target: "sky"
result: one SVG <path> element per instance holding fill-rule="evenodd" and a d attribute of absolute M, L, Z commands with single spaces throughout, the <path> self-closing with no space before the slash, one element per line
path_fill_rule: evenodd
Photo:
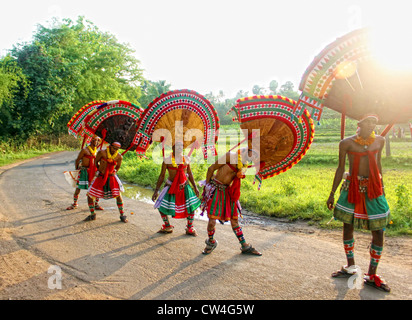
<path fill-rule="evenodd" d="M 48 25 L 54 17 L 75 19 L 80 15 L 93 22 L 100 30 L 114 34 L 120 43 L 128 43 L 141 63 L 145 78 L 154 81 L 165 80 L 171 85 L 171 89 L 190 89 L 203 94 L 211 92 L 216 94 L 221 90 L 227 98 L 234 97 L 239 90 L 251 92 L 254 85 L 268 87 L 271 80 L 277 80 L 279 85 L 291 80 L 297 92 L 303 74 L 316 55 L 327 45 L 350 31 L 364 27 L 390 28 L 398 30 L 387 33 L 391 39 L 391 52 L 402 53 L 402 59 L 411 60 L 412 23 L 409 15 L 412 8 L 412 2 L 405 0 L 380 1 L 360 0 L 347 1 L 343 0 L 252 0 L 109 0 L 73 0 L 69 1 L 49 0 L 17 0 L 2 3 L 0 25 L 0 55 L 5 55 L 15 44 L 30 41 L 38 25 Z M 394 44 L 402 44 L 403 48 L 399 50 L 392 49 Z M 381 51 L 389 51 L 387 46 Z M 390 59 L 400 62 L 400 58 Z"/>

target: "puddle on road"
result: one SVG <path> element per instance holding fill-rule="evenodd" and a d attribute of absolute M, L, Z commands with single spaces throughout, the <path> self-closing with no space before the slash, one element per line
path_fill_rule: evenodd
<path fill-rule="evenodd" d="M 135 200 L 141 201 L 146 203 L 153 204 L 153 202 L 151 199 L 153 194 L 153 190 L 150 188 L 146 188 L 131 184 L 125 183 L 123 183 L 124 188 L 125 190 L 124 195 L 129 198 Z"/>
<path fill-rule="evenodd" d="M 137 185 L 125 183 L 123 183 L 123 185 L 125 190 L 124 195 L 129 198 L 135 200 L 141 201 L 149 204 L 154 205 L 153 200 L 152 202 L 153 189 L 149 188 L 145 188 Z M 200 210 L 198 209 L 195 213 L 195 219 L 208 221 L 207 215 L 205 213 L 202 217 L 200 214 Z"/>

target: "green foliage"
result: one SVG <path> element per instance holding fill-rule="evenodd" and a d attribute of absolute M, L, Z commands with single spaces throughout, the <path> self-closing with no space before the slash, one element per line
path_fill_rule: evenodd
<path fill-rule="evenodd" d="M 23 81 L 25 77 L 22 72 L 21 68 L 19 68 L 16 62 L 9 56 L 5 56 L 0 62 L 0 108 L 4 107 L 4 103 L 8 103 L 12 102 L 14 95 L 18 89 L 19 83 Z"/>
<path fill-rule="evenodd" d="M 76 22 L 66 19 L 49 27 L 39 26 L 31 42 L 16 45 L 11 51 L 10 56 L 0 60 L 0 65 L 12 60 L 21 72 L 22 76 L 17 78 L 18 89 L 13 96 L 13 103 L 3 104 L 3 109 L 8 110 L 0 115 L 0 121 L 7 122 L 2 135 L 6 134 L 11 137 L 19 137 L 23 140 L 33 135 L 66 132 L 66 123 L 79 108 L 93 100 L 127 100 L 137 104 L 141 94 L 140 83 L 144 81 L 139 61 L 133 55 L 134 51 L 126 44 L 120 44 L 113 35 L 101 31 L 91 22 L 80 16 Z M 4 77 L 0 68 L 0 79 Z"/>
<path fill-rule="evenodd" d="M 139 101 L 142 107 L 145 108 L 156 98 L 160 96 L 161 94 L 166 93 L 170 90 L 171 84 L 167 84 L 165 80 L 155 81 L 150 81 L 150 80 L 144 82 L 141 87 L 142 91 L 142 95 Z"/>
<path fill-rule="evenodd" d="M 399 208 L 407 208 L 410 206 L 409 197 L 410 193 L 406 187 L 404 186 L 406 185 L 401 184 L 396 187 L 395 191 L 397 199 L 396 206 Z"/>
<path fill-rule="evenodd" d="M 79 150 L 80 146 L 79 141 L 69 137 L 66 135 L 61 136 L 38 136 L 29 139 L 23 143 L 9 138 L 4 139 L 0 141 L 0 167 L 6 165 L 19 161 L 32 158 L 49 152 L 73 150 Z"/>
<path fill-rule="evenodd" d="M 125 154 L 121 169 L 119 171 L 119 176 L 126 180 L 137 184 L 143 187 L 149 187 L 154 188 L 161 170 L 161 166 L 155 163 L 152 159 L 152 154 L 150 149 L 147 154 L 147 158 L 138 159 L 133 152 L 129 152 Z"/>
<path fill-rule="evenodd" d="M 397 230 L 397 232 L 401 234 L 412 235 L 412 226 L 411 222 L 412 216 L 412 207 L 410 201 L 410 192 L 407 186 L 403 184 L 397 184 L 394 191 L 396 196 L 396 202 L 394 208 L 392 212 L 392 221 L 387 230 Z"/>
<path fill-rule="evenodd" d="M 14 98 L 19 91 L 23 98 L 27 98 L 27 91 L 28 83 L 25 76 L 15 60 L 11 56 L 7 56 L 0 60 L 0 136 L 4 136 L 8 134 L 8 128 L 13 121 L 13 113 L 15 106 Z"/>

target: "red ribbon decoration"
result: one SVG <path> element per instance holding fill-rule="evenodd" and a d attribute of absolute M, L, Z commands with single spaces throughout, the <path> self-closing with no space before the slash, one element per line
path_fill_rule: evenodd
<path fill-rule="evenodd" d="M 353 172 L 351 173 L 348 200 L 349 203 L 358 203 L 360 200 L 358 175 L 360 157 L 367 155 L 369 160 L 369 179 L 367 191 L 369 199 L 375 199 L 383 194 L 381 180 L 379 177 L 379 172 L 375 156 L 378 150 L 373 151 L 368 151 L 361 153 L 348 152 L 349 154 L 353 154 L 354 156 Z"/>

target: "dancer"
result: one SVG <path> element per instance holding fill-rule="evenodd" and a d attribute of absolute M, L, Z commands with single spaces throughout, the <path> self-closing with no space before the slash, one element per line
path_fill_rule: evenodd
<path fill-rule="evenodd" d="M 370 263 L 368 273 L 364 276 L 365 283 L 389 292 L 390 288 L 384 279 L 375 273 L 381 258 L 384 242 L 384 229 L 390 220 L 390 211 L 385 197 L 382 177 L 381 156 L 385 141 L 384 137 L 375 135 L 374 130 L 379 118 L 375 115 L 365 115 L 358 123 L 357 134 L 342 140 L 339 145 L 339 164 L 335 174 L 331 192 L 326 204 L 329 210 L 334 209 L 334 218 L 343 222 L 343 241 L 348 265 L 342 267 L 339 271 L 333 273 L 331 277 L 349 276 L 355 274 L 357 269 L 354 257 L 354 228 L 370 230 L 372 234 L 372 240 L 370 248 Z M 340 196 L 334 207 L 334 195 L 340 183 L 344 173 L 346 156 L 348 156 L 349 164 L 349 175 L 342 184 Z"/>
<path fill-rule="evenodd" d="M 207 244 L 202 254 L 209 254 L 217 247 L 218 241 L 214 239 L 216 224 L 216 220 L 225 221 L 230 221 L 233 230 L 241 245 L 241 253 L 261 256 L 262 254 L 255 249 L 252 245 L 246 242 L 243 232 L 238 220 L 241 212 L 241 207 L 239 202 L 240 194 L 240 179 L 244 177 L 243 172 L 247 167 L 244 163 L 247 157 L 253 158 L 253 149 L 240 149 L 237 154 L 237 159 L 235 154 L 229 152 L 215 163 L 208 168 L 206 179 L 204 182 L 204 187 L 202 205 L 202 212 L 206 211 L 209 219 L 207 227 L 208 237 L 205 242 Z"/>
<path fill-rule="evenodd" d="M 190 158 L 183 155 L 183 143 L 177 141 L 172 148 L 173 151 L 170 156 L 163 161 L 161 170 L 152 199 L 155 203 L 154 209 L 158 209 L 164 223 L 158 233 L 172 233 L 174 228 L 169 221 L 169 216 L 173 217 L 177 219 L 186 217 L 187 221 L 186 235 L 197 236 L 197 233 L 193 225 L 195 210 L 200 206 L 199 191 L 194 180 L 190 165 Z M 159 190 L 165 178 L 166 170 L 168 173 L 168 178 L 162 191 L 159 196 Z M 193 188 L 189 185 L 188 180 L 192 183 Z"/>
<path fill-rule="evenodd" d="M 96 176 L 93 180 L 88 190 L 88 199 L 90 214 L 84 221 L 89 221 L 96 220 L 96 216 L 94 204 L 94 199 L 98 198 L 109 199 L 115 198 L 120 214 L 120 220 L 125 223 L 129 222 L 123 212 L 123 200 L 121 194 L 124 190 L 121 182 L 116 173 L 120 169 L 123 157 L 117 152 L 121 146 L 119 142 L 114 142 L 106 149 L 102 150 L 97 153 L 95 161 L 98 170 Z"/>
<path fill-rule="evenodd" d="M 66 210 L 72 210 L 78 208 L 78 201 L 79 195 L 81 190 L 88 190 L 89 187 L 97 169 L 95 165 L 95 160 L 97 151 L 97 147 L 101 141 L 98 136 L 93 136 L 88 146 L 80 151 L 76 160 L 75 161 L 75 169 L 80 170 L 76 188 L 73 197 L 73 204 L 66 208 Z M 97 198 L 94 205 L 96 210 L 104 210 L 98 203 L 99 199 Z"/>

